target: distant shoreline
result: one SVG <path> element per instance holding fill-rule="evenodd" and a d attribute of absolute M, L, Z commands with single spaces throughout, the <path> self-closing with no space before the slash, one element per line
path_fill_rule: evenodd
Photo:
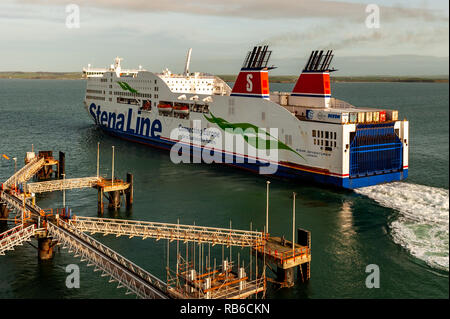
<path fill-rule="evenodd" d="M 425 76 L 421 77 L 415 76 L 416 77 L 402 76 L 331 76 L 331 82 L 337 83 L 342 82 L 401 82 L 434 83 L 449 83 L 449 78 L 444 76 L 440 77 Z M 270 76 L 268 80 L 272 83 L 295 83 L 298 78 L 297 74 L 296 76 Z M 236 78 L 236 75 L 217 75 L 222 79 L 227 82 L 234 82 Z"/>
<path fill-rule="evenodd" d="M 331 81 L 336 83 L 343 82 L 405 82 L 414 83 L 412 82 L 421 83 L 448 83 L 449 80 L 448 76 L 424 76 L 422 77 L 418 76 L 412 77 L 414 76 L 332 76 Z M 83 79 L 81 72 L 0 72 L 0 79 L 40 79 L 55 80 L 53 79 L 62 80 L 76 80 Z M 298 77 L 299 76 L 270 76 L 269 78 L 271 83 L 295 83 Z M 237 76 L 238 75 L 217 75 L 227 82 L 234 82 Z"/>

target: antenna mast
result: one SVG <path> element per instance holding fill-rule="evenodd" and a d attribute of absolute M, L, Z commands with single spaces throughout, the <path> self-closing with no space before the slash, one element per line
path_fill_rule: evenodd
<path fill-rule="evenodd" d="M 191 57 L 192 49 L 191 47 L 188 51 L 186 59 L 186 61 L 184 75 L 187 76 L 189 75 L 189 66 Z"/>

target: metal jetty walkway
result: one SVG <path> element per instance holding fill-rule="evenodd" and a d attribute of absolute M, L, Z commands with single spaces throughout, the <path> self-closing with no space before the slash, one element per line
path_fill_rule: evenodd
<path fill-rule="evenodd" d="M 30 241 L 33 236 L 34 236 L 35 232 L 35 225 L 25 226 L 21 224 L 0 234 L 0 255 L 4 255 L 6 251 L 10 250 L 14 250 L 15 246 L 23 245 L 24 241 Z"/>
<path fill-rule="evenodd" d="M 29 183 L 26 186 L 26 191 L 30 193 L 37 193 L 59 191 L 72 189 L 83 188 L 89 188 L 94 187 L 104 178 L 100 177 L 86 177 L 82 178 L 78 178 L 54 180 L 41 182 Z"/>
<path fill-rule="evenodd" d="M 32 219 L 36 221 L 40 215 L 40 212 L 43 210 L 39 206 L 31 204 L 28 198 L 25 197 L 25 204 L 24 201 L 24 194 L 19 194 L 12 191 L 9 193 L 5 191 L 0 191 L 0 197 L 1 201 L 6 205 L 8 209 L 14 212 L 22 212 L 25 206 L 26 211 L 30 212 Z"/>
<path fill-rule="evenodd" d="M 166 294 L 167 286 L 164 282 L 138 266 L 116 252 L 89 236 L 85 234 L 66 222 L 60 220 L 57 225 L 50 223 L 47 227 L 48 235 L 65 248 L 74 253 L 75 257 L 81 257 L 81 261 L 88 261 L 88 266 L 95 265 L 94 271 L 102 271 L 102 276 L 111 276 L 110 282 L 118 281 L 118 288 L 127 288 L 126 294 L 133 293 L 140 298 L 149 299 L 165 299 L 169 298 Z"/>
<path fill-rule="evenodd" d="M 202 226 L 145 221 L 128 220 L 94 217 L 71 216 L 67 213 L 67 209 L 45 210 L 36 205 L 32 193 L 52 192 L 80 188 L 96 188 L 98 192 L 98 212 L 103 214 L 103 196 L 108 192 L 111 208 L 120 208 L 120 193 L 126 196 L 127 208 L 131 207 L 133 199 L 133 176 L 128 172 L 126 182 L 114 178 L 108 179 L 100 177 L 97 168 L 97 177 L 91 177 L 53 180 L 26 184 L 28 180 L 37 174 L 38 178 L 48 178 L 52 171 L 48 167 L 57 163 L 47 152 L 40 152 L 38 157 L 31 158 L 28 163 L 6 181 L 0 190 L 0 220 L 8 220 L 9 210 L 16 213 L 14 220 L 17 226 L 0 235 L 0 255 L 33 238 L 38 240 L 39 259 L 52 259 L 54 245 L 61 245 L 90 266 L 95 266 L 94 271 L 101 271 L 101 277 L 110 276 L 109 282 L 118 282 L 117 288 L 126 288 L 126 294 L 134 294 L 140 298 L 207 298 L 245 298 L 266 292 L 266 267 L 269 261 L 278 267 L 276 273 L 279 283 L 285 286 L 293 285 L 293 269 L 298 266 L 303 279 L 309 279 L 309 267 L 311 259 L 310 246 L 310 232 L 298 229 L 299 244 L 286 241 L 284 238 L 272 237 L 266 232 Z M 146 239 L 167 240 L 167 250 L 165 255 L 167 259 L 167 282 L 161 280 L 87 234 L 87 233 L 141 238 Z M 248 248 L 249 263 L 244 268 L 243 252 L 237 252 L 237 263 L 233 262 L 232 247 Z M 170 244 L 176 240 L 176 268 L 171 269 L 169 256 Z M 217 245 L 222 247 L 221 263 L 218 252 L 211 254 L 211 248 Z M 65 176 L 62 165 L 58 165 L 58 177 Z M 224 255 L 224 247 L 229 247 L 229 258 Z M 263 259 L 263 267 L 258 270 L 258 263 Z M 216 257 L 220 260 L 216 266 Z M 59 157 L 64 161 L 64 155 Z"/>
<path fill-rule="evenodd" d="M 9 187 L 15 183 L 19 184 L 25 182 L 35 175 L 45 164 L 45 160 L 44 157 L 36 157 L 32 159 L 31 159 L 28 164 L 27 164 L 18 171 L 2 184 L 6 187 Z"/>
<path fill-rule="evenodd" d="M 48 222 L 45 228 L 36 229 L 35 222 L 28 226 L 21 224 L 5 232 L 0 234 L 0 255 L 4 255 L 5 251 L 12 250 L 17 246 L 21 245 L 39 233 L 39 237 L 50 238 L 67 248 L 77 256 L 81 256 L 82 261 L 88 260 L 88 265 L 95 265 L 94 271 L 102 270 L 102 276 L 111 276 L 110 282 L 118 281 L 118 288 L 127 288 L 126 294 L 134 293 L 138 298 L 165 299 L 169 298 L 165 291 L 167 291 L 167 285 L 161 280 L 136 265 L 124 257 L 80 231 L 72 225 L 59 219 L 58 226 L 52 222 Z M 3 191 L 1 193 L 1 199 L 9 205 L 12 209 L 23 210 L 23 197 L 15 193 L 9 194 Z M 31 213 L 33 222 L 38 220 L 42 210 L 38 206 L 25 203 L 26 209 Z"/>
<path fill-rule="evenodd" d="M 88 266 L 95 266 L 94 271 L 102 271 L 102 276 L 111 276 L 110 282 L 118 282 L 118 288 L 127 288 L 126 294 L 134 293 L 139 298 L 165 299 L 169 298 L 166 292 L 167 286 L 164 282 L 133 263 L 124 257 L 67 223 L 52 216 L 51 221 L 46 223 L 46 227 L 37 229 L 43 210 L 38 206 L 31 203 L 24 193 L 17 192 L 15 185 L 24 183 L 31 178 L 46 165 L 44 157 L 35 157 L 6 181 L 3 185 L 4 189 L 0 191 L 0 198 L 7 209 L 17 212 L 28 212 L 30 224 L 25 224 L 25 220 L 21 220 L 21 224 L 0 234 L 0 255 L 4 255 L 6 251 L 12 250 L 26 241 L 30 241 L 33 236 L 41 239 L 55 241 L 82 259 L 89 262 Z M 103 180 L 100 176 L 83 178 L 69 179 L 32 183 L 26 186 L 26 191 L 35 193 L 56 191 L 66 189 L 94 187 Z"/>
<path fill-rule="evenodd" d="M 77 216 L 69 221 L 71 225 L 80 231 L 93 234 L 100 233 L 105 235 L 112 234 L 117 236 L 142 237 L 142 239 L 153 238 L 157 240 L 166 239 L 171 241 L 178 240 L 184 242 L 208 243 L 213 245 L 218 245 L 248 247 L 257 247 L 262 245 L 265 238 L 264 232 L 208 227 L 176 224 L 141 221 L 111 219 L 90 217 Z"/>

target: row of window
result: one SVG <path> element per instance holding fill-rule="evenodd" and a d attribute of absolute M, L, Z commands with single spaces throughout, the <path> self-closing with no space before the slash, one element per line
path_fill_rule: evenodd
<path fill-rule="evenodd" d="M 336 140 L 336 132 L 326 131 L 312 130 L 312 137 L 315 137 L 328 139 L 332 139 Z"/>
<path fill-rule="evenodd" d="M 180 84 L 183 83 L 192 83 L 194 82 L 198 84 L 200 83 L 205 84 L 203 83 L 208 83 L 208 85 L 211 85 L 212 80 L 209 81 L 201 80 L 202 81 L 198 80 L 192 81 L 184 80 L 180 80 Z M 178 83 L 178 80 L 175 81 L 173 80 L 169 81 L 166 81 L 171 84 L 176 83 Z"/>
<path fill-rule="evenodd" d="M 203 93 L 201 92 L 207 93 L 211 92 L 211 89 L 205 88 L 176 88 L 173 87 L 172 86 L 171 91 L 181 93 L 191 92 L 196 93 L 194 92 Z"/>
<path fill-rule="evenodd" d="M 133 83 L 150 83 L 153 81 L 149 80 L 133 80 L 129 82 Z M 154 80 L 154 84 L 157 84 L 157 80 Z"/>
<path fill-rule="evenodd" d="M 93 96 L 87 95 L 86 98 L 87 99 L 100 100 L 105 101 L 105 97 Z"/>
<path fill-rule="evenodd" d="M 99 94 L 103 94 L 103 90 L 97 90 L 87 89 L 86 92 L 89 93 Z"/>
<path fill-rule="evenodd" d="M 119 92 L 115 91 L 114 94 L 114 95 L 136 97 L 152 98 L 152 94 L 146 93 L 139 93 L 123 92 Z M 158 96 L 159 95 L 155 94 L 155 98 L 158 98 Z"/>
<path fill-rule="evenodd" d="M 132 80 L 131 83 L 150 83 L 153 81 L 149 80 Z M 157 80 L 154 80 L 155 85 L 157 82 Z M 124 75 L 122 75 L 122 77 L 127 77 Z"/>
<path fill-rule="evenodd" d="M 336 141 L 323 140 L 315 139 L 314 140 L 314 145 L 316 145 L 328 147 L 328 146 L 333 147 L 333 146 L 336 147 Z"/>

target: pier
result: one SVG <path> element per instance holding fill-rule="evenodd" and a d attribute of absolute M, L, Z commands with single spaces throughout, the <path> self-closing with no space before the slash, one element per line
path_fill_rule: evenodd
<path fill-rule="evenodd" d="M 120 206 L 120 195 L 125 196 L 126 207 L 130 208 L 133 202 L 133 176 L 128 172 L 126 182 L 116 178 L 107 179 L 99 176 L 97 163 L 97 176 L 66 179 L 64 165 L 61 160 L 65 162 L 65 155 L 61 151 L 59 160 L 52 159 L 51 152 L 39 152 L 38 156 L 27 153 L 26 164 L 3 184 L 0 193 L 0 211 L 2 220 L 14 222 L 14 227 L 0 234 L 0 256 L 33 239 L 37 240 L 38 259 L 47 260 L 53 258 L 55 245 L 59 245 L 94 268 L 94 272 L 101 272 L 101 277 L 110 277 L 109 282 L 117 284 L 117 288 L 124 288 L 127 294 L 133 294 L 139 298 L 164 299 L 168 298 L 197 299 L 235 299 L 264 297 L 268 280 L 284 287 L 291 287 L 294 283 L 293 270 L 298 267 L 302 282 L 310 279 L 311 248 L 309 231 L 298 230 L 300 243 L 293 244 L 282 237 L 271 237 L 266 231 L 241 230 L 229 228 L 208 227 L 195 225 L 103 218 L 103 198 L 107 193 L 110 203 L 109 208 L 117 210 Z M 167 244 L 166 281 L 160 279 L 93 238 L 93 234 L 112 235 L 118 237 L 164 240 Z M 65 205 L 65 190 L 91 188 L 98 190 L 98 217 L 75 216 Z M 43 209 L 36 205 L 34 194 L 55 191 L 63 191 L 64 207 L 56 209 Z M 247 248 L 249 259 L 244 265 L 244 253 L 237 253 L 237 261 L 232 259 L 231 247 Z M 52 174 L 54 164 L 58 167 L 55 177 L 62 179 L 26 183 L 34 176 L 39 180 Z M 271 264 L 276 266 L 276 280 L 266 275 L 266 267 L 273 270 Z M 171 244 L 176 244 L 176 255 L 170 259 Z M 224 248 L 229 249 L 229 257 L 225 257 Z"/>

